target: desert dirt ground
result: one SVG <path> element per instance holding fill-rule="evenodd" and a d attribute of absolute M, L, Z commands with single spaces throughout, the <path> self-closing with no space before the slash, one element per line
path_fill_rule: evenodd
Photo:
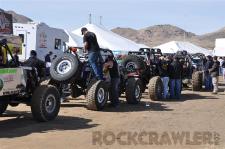
<path fill-rule="evenodd" d="M 132 148 L 173 148 L 210 149 L 212 148 L 225 149 L 225 84 L 220 80 L 220 91 L 217 95 L 213 95 L 209 92 L 194 92 L 190 90 L 186 90 L 182 92 L 182 99 L 173 101 L 153 102 L 148 99 L 147 92 L 143 94 L 143 98 L 141 103 L 137 105 L 128 105 L 122 97 L 121 100 L 121 105 L 117 108 L 107 107 L 102 111 L 90 111 L 85 108 L 85 100 L 70 100 L 70 102 L 64 103 L 62 105 L 59 115 L 56 120 L 44 123 L 39 123 L 33 120 L 30 112 L 30 108 L 24 105 L 20 105 L 17 107 L 9 107 L 7 113 L 2 117 L 0 117 L 0 149 L 57 149 L 73 149 L 81 148 L 85 149 L 92 148 L 101 148 L 106 149 L 111 148 L 115 149 Z M 132 138 L 129 143 L 128 135 L 117 137 L 121 132 L 125 132 L 127 134 L 131 134 L 145 132 L 154 132 L 160 136 L 164 133 L 171 135 L 171 132 L 185 132 L 192 135 L 196 132 L 203 134 L 203 132 L 207 132 L 213 135 L 217 135 L 217 144 L 213 143 L 210 145 L 201 141 L 199 145 L 193 144 L 191 145 L 185 141 L 180 144 L 150 144 L 148 135 L 143 137 L 147 144 L 132 142 Z M 102 144 L 93 140 L 96 136 L 96 134 L 106 136 L 101 138 Z M 120 139 L 126 142 L 121 144 Z"/>

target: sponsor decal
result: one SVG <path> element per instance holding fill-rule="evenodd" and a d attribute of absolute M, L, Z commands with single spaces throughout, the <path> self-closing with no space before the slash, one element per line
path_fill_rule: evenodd
<path fill-rule="evenodd" d="M 0 69 L 0 75 L 7 74 L 16 74 L 17 73 L 17 69 Z"/>

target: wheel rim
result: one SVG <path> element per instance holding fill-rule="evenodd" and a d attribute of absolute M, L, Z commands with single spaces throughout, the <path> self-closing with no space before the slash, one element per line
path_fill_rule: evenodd
<path fill-rule="evenodd" d="M 48 113 L 52 113 L 55 109 L 56 105 L 56 101 L 55 96 L 51 94 L 52 95 L 48 95 L 45 102 L 45 108 Z"/>
<path fill-rule="evenodd" d="M 98 103 L 103 103 L 105 99 L 105 92 L 103 88 L 101 88 L 98 90 L 97 97 Z"/>
<path fill-rule="evenodd" d="M 139 102 L 140 98 L 141 90 L 139 85 L 137 85 L 135 89 L 135 97 Z"/>
<path fill-rule="evenodd" d="M 56 71 L 60 74 L 62 75 L 65 74 L 71 70 L 72 66 L 71 62 L 68 60 L 64 60 L 60 62 L 57 66 Z"/>
<path fill-rule="evenodd" d="M 136 64 L 133 62 L 128 62 L 126 65 L 126 69 L 129 71 L 135 71 L 136 67 Z"/>

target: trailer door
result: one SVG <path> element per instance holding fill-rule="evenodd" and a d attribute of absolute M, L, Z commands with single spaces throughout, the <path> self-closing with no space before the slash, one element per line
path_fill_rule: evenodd
<path fill-rule="evenodd" d="M 14 34 L 15 35 L 20 37 L 22 41 L 22 50 L 19 55 L 20 60 L 24 61 L 25 60 L 29 58 L 29 53 L 26 52 L 28 52 L 27 49 L 27 31 L 25 30 L 16 30 Z"/>

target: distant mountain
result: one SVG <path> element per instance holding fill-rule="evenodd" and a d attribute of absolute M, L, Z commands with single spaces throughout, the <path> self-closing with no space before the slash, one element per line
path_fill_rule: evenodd
<path fill-rule="evenodd" d="M 215 39 L 218 38 L 225 38 L 225 28 L 219 30 L 215 32 L 202 35 L 197 35 L 193 33 L 189 32 L 186 31 L 178 27 L 171 25 L 165 24 L 167 25 L 158 25 L 152 26 L 138 30 L 135 30 L 131 28 L 118 28 L 112 29 L 112 31 L 122 36 L 132 40 L 138 43 L 142 43 L 152 47 L 168 42 L 174 40 L 189 41 L 195 44 L 208 49 L 213 49 L 215 45 Z"/>
<path fill-rule="evenodd" d="M 23 15 L 17 14 L 16 12 L 12 11 L 4 11 L 7 13 L 12 14 L 13 18 L 13 23 L 25 23 L 33 21 L 33 20 Z"/>
<path fill-rule="evenodd" d="M 185 30 L 175 26 L 167 24 L 163 25 L 157 25 L 137 30 L 130 28 L 122 28 L 118 27 L 114 29 L 112 29 L 112 31 L 124 37 L 132 40 L 138 43 L 142 43 L 152 47 L 168 42 L 174 40 L 183 41 L 183 40 L 192 42 L 193 43 L 202 47 L 209 49 L 213 49 L 215 45 L 215 39 L 218 38 L 225 38 L 225 27 L 217 31 L 210 33 L 209 33 L 202 35 L 197 35 L 191 32 L 185 31 Z M 17 14 L 16 12 L 12 11 L 7 11 L 5 12 L 9 13 L 13 15 L 13 22 L 22 23 L 26 23 L 31 21 L 33 20 L 23 15 Z"/>

